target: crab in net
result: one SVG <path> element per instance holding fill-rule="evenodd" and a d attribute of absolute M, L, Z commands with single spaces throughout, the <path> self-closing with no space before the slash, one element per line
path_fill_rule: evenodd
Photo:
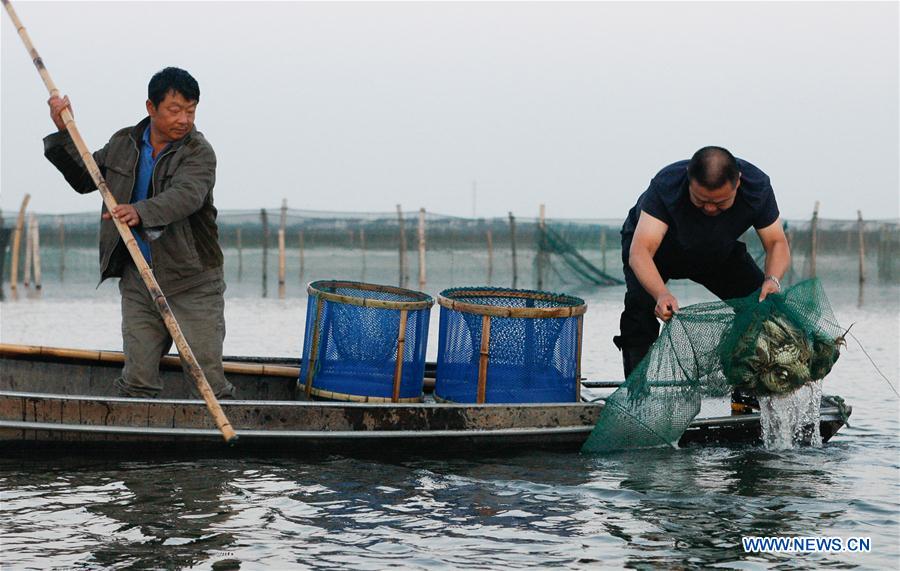
<path fill-rule="evenodd" d="M 789 393 L 813 381 L 821 380 L 829 373 L 840 354 L 840 347 L 846 345 L 845 337 L 849 329 L 834 339 L 817 332 L 808 332 L 797 326 L 785 314 L 774 312 L 749 327 L 738 336 L 733 348 L 723 361 L 724 373 L 735 386 L 748 389 L 760 395 Z"/>

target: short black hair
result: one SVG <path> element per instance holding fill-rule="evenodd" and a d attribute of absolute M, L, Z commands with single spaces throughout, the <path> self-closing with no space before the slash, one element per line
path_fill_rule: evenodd
<path fill-rule="evenodd" d="M 174 91 L 181 94 L 186 100 L 199 102 L 200 92 L 198 82 L 186 71 L 176 67 L 167 67 L 152 76 L 148 86 L 148 98 L 152 103 L 154 107 L 158 107 L 161 102 L 165 99 L 167 93 Z"/>
<path fill-rule="evenodd" d="M 688 177 L 703 188 L 712 190 L 719 189 L 727 183 L 736 185 L 740 177 L 740 170 L 736 159 L 727 149 L 716 146 L 708 146 L 702 148 L 695 153 L 688 164 Z"/>

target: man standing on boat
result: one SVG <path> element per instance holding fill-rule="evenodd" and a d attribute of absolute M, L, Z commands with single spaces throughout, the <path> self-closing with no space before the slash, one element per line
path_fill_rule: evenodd
<path fill-rule="evenodd" d="M 149 82 L 146 109 L 149 115 L 133 127 L 126 127 L 113 134 L 108 143 L 93 155 L 118 205 L 109 213 L 103 206 L 100 234 L 100 259 L 101 281 L 118 276 L 122 310 L 122 329 L 125 366 L 115 385 L 119 396 L 156 397 L 162 389 L 158 368 L 160 357 L 168 352 L 173 343 L 158 310 L 113 223 L 111 215 L 130 226 L 141 251 L 161 287 L 186 338 L 217 397 L 232 398 L 235 390 L 223 375 L 222 348 L 225 334 L 223 254 L 219 245 L 213 194 L 216 166 L 215 151 L 193 124 L 200 94 L 198 83 L 187 71 L 169 66 L 154 75 Z M 78 193 L 88 193 L 97 189 L 61 119 L 61 111 L 69 106 L 68 98 L 52 97 L 49 102 L 51 118 L 59 131 L 44 138 L 45 155 Z"/>
<path fill-rule="evenodd" d="M 744 297 L 759 289 L 761 302 L 767 295 L 782 290 L 780 281 L 790 265 L 790 251 L 779 216 L 779 211 L 769 177 L 749 162 L 736 158 L 725 148 L 710 146 L 698 150 L 689 161 L 679 161 L 664 168 L 652 179 L 648 188 L 629 212 L 622 229 L 622 255 L 626 283 L 625 306 L 620 322 L 620 335 L 614 338 L 614 343 L 622 352 L 626 378 L 643 358 L 660 333 L 657 318 L 667 322 L 679 308 L 678 301 L 665 285 L 669 279 L 689 279 L 702 285 L 721 299 Z M 766 253 L 765 272 L 758 267 L 739 238 L 750 226 L 756 230 Z"/>

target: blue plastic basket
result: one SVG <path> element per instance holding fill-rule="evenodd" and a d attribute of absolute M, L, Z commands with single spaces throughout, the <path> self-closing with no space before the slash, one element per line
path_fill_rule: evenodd
<path fill-rule="evenodd" d="M 396 287 L 345 281 L 318 281 L 310 284 L 302 362 L 299 380 L 307 395 L 332 400 L 374 402 L 418 402 L 422 400 L 428 325 L 433 299 L 426 294 Z"/>
<path fill-rule="evenodd" d="M 437 298 L 441 308 L 435 397 L 439 400 L 464 403 L 526 403 L 577 402 L 580 398 L 580 364 L 583 315 L 587 308 L 584 301 L 572 296 L 536 291 L 481 287 L 477 288 L 454 288 L 443 291 Z"/>

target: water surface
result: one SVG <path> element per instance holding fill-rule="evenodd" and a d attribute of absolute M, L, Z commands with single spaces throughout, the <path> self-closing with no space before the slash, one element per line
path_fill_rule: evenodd
<path fill-rule="evenodd" d="M 5 569 L 82 568 L 86 569 L 219 568 L 239 564 L 241 569 L 322 568 L 581 568 L 632 567 L 819 568 L 823 567 L 896 568 L 900 553 L 900 403 L 853 339 L 825 383 L 825 393 L 842 395 L 854 408 L 852 423 L 824 447 L 774 451 L 750 446 L 641 451 L 595 457 L 541 452 L 506 457 L 437 459 L 325 456 L 294 458 L 200 459 L 192 458 L 108 459 L 71 456 L 26 460 L 0 458 L 0 564 Z M 119 307 L 114 290 L 106 284 L 77 300 L 51 294 L 40 298 L 24 295 L 0 305 L 2 342 L 112 349 L 121 348 Z M 263 300 L 233 287 L 227 298 L 227 354 L 299 355 L 306 304 L 301 296 Z M 860 308 L 855 288 L 826 285 L 840 323 L 848 325 L 887 377 L 898 382 L 898 287 L 870 287 Z M 620 378 L 620 357 L 609 340 L 616 332 L 622 289 L 568 290 L 587 299 L 590 307 L 585 323 L 584 372 L 590 378 Z M 749 555 L 740 548 L 742 535 L 861 536 L 872 538 L 871 554 Z M 674 286 L 682 305 L 710 299 L 700 288 Z M 724 403 L 711 403 L 705 410 L 724 411 Z M 428 352 L 435 357 L 436 326 Z"/>

